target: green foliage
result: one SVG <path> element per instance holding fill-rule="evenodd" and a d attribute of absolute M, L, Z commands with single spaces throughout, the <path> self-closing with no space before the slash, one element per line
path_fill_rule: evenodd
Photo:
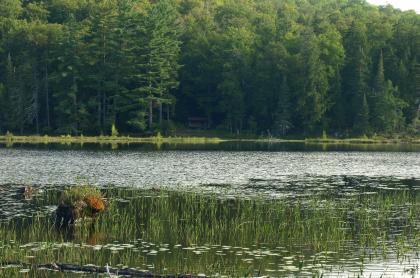
<path fill-rule="evenodd" d="M 115 137 L 119 135 L 119 133 L 115 125 L 116 124 L 112 124 L 111 132 L 111 136 Z"/>
<path fill-rule="evenodd" d="M 287 77 L 284 75 L 283 79 L 277 102 L 277 109 L 275 113 L 275 119 L 273 128 L 275 133 L 284 136 L 288 130 L 292 128 L 291 119 L 290 95 L 290 91 L 288 86 Z"/>
<path fill-rule="evenodd" d="M 354 126 L 354 132 L 358 135 L 363 135 L 363 136 L 370 132 L 369 117 L 369 108 L 366 96 L 366 94 L 364 94 L 361 100 L 361 104 L 359 106 L 359 110 L 356 116 Z"/>
<path fill-rule="evenodd" d="M 418 130 L 420 97 L 418 92 L 420 36 L 420 16 L 412 12 L 402 12 L 391 7 L 379 8 L 360 1 L 299 1 L 255 0 L 239 1 L 223 0 L 202 2 L 197 0 L 87 1 L 64 0 L 56 1 L 37 1 L 3 0 L 0 6 L 0 85 L 0 132 L 8 130 L 16 133 L 99 134 L 112 130 L 113 123 L 124 133 L 154 132 L 156 126 L 167 135 L 170 121 L 185 125 L 189 117 L 206 117 L 212 128 L 221 127 L 232 133 L 274 134 L 280 136 L 292 133 L 316 134 L 325 129 L 332 133 L 347 135 L 366 132 L 389 133 Z"/>

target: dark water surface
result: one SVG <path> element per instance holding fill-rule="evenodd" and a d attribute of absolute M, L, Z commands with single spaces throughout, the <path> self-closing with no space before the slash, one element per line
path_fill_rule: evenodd
<path fill-rule="evenodd" d="M 161 274 L 188 273 L 230 277 L 257 276 L 284 277 L 412 277 L 418 276 L 420 232 L 420 151 L 416 145 L 355 145 L 251 144 L 229 144 L 201 146 L 196 145 L 166 146 L 143 145 L 125 146 L 66 146 L 60 145 L 18 146 L 0 149 L 0 274 L 12 276 L 27 271 L 48 277 L 55 273 L 14 266 L 1 266 L 1 260 L 44 263 L 55 261 L 82 264 L 126 266 Z M 53 229 L 52 216 L 64 187 L 86 182 L 100 186 L 111 205 L 108 211 L 97 220 L 96 224 L 84 223 L 65 233 Z M 33 185 L 34 194 L 22 194 L 26 185 Z"/>

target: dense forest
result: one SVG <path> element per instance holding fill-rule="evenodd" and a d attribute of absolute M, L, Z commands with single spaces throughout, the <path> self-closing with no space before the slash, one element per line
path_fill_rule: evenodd
<path fill-rule="evenodd" d="M 0 9 L 0 134 L 8 131 L 18 134 L 109 134 L 113 125 L 123 134 L 143 134 L 160 130 L 164 132 L 186 124 L 191 117 L 205 118 L 211 128 L 235 133 L 264 134 L 280 136 L 292 134 L 318 135 L 323 132 L 338 136 L 350 136 L 399 133 L 416 134 L 420 129 L 420 16 L 413 11 L 402 12 L 390 6 L 376 7 L 361 0 L 62 0 L 1 0 Z"/>

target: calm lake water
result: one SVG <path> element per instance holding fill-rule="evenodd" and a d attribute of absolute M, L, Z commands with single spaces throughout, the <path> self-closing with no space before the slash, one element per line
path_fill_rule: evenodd
<path fill-rule="evenodd" d="M 253 144 L 226 143 L 219 145 L 165 145 L 157 147 L 152 145 L 110 146 L 78 146 L 52 145 L 0 147 L 0 259 L 10 261 L 46 263 L 53 261 L 82 264 L 126 266 L 159 274 L 191 273 L 197 275 L 239 277 L 247 276 L 348 277 L 414 277 L 418 276 L 420 232 L 420 147 L 415 145 L 355 145 Z M 52 227 L 52 216 L 64 187 L 81 183 L 91 183 L 100 187 L 111 204 L 110 209 L 93 224 L 79 225 L 69 232 L 56 231 Z M 31 270 L 26 266 L 7 265 L 0 268 L 0 272 L 10 275 Z M 21 192 L 24 185 L 31 185 L 35 188 L 33 196 L 24 196 Z M 37 270 L 38 275 L 51 276 L 55 273 Z"/>

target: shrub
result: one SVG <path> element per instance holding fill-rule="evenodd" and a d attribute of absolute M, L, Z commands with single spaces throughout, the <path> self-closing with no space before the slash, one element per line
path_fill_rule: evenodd
<path fill-rule="evenodd" d="M 116 124 L 112 124 L 111 131 L 111 136 L 116 137 L 120 134 L 119 133 L 115 125 Z"/>

